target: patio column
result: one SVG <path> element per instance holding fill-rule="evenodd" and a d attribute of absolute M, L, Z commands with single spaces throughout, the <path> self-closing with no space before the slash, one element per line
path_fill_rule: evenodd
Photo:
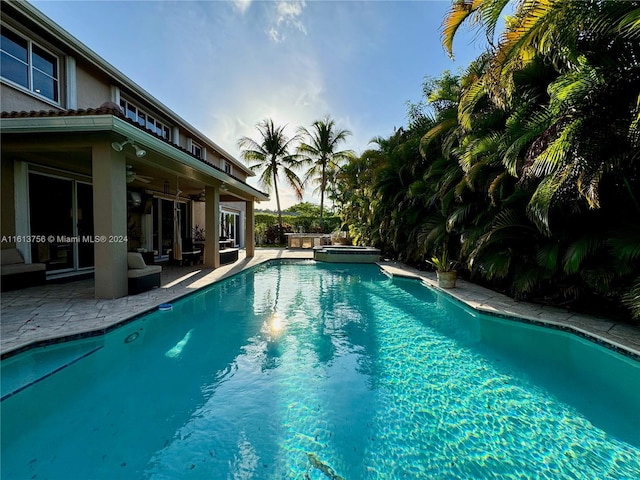
<path fill-rule="evenodd" d="M 126 166 L 124 152 L 116 152 L 111 147 L 109 141 L 105 141 L 93 145 L 92 157 L 94 232 L 95 298 L 113 299 L 128 295 L 127 262 L 127 243 L 125 239 L 127 234 Z"/>
<path fill-rule="evenodd" d="M 220 265 L 219 250 L 220 224 L 220 201 L 219 190 L 217 187 L 205 186 L 205 235 L 204 266 L 217 269 Z"/>
<path fill-rule="evenodd" d="M 255 253 L 255 226 L 254 205 L 254 201 L 252 200 L 246 202 L 246 210 L 245 233 L 245 243 L 246 257 L 254 257 Z"/>

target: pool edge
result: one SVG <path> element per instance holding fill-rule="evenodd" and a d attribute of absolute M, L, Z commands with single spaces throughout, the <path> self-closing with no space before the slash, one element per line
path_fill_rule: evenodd
<path fill-rule="evenodd" d="M 396 262 L 381 261 L 376 263 L 387 276 L 414 279 L 420 281 L 429 287 L 444 294 L 477 312 L 491 316 L 566 332 L 600 345 L 635 361 L 640 362 L 640 347 L 632 344 L 625 344 L 613 338 L 602 335 L 611 331 L 614 327 L 619 326 L 634 330 L 640 345 L 640 330 L 630 325 L 620 324 L 608 319 L 599 319 L 566 311 L 556 308 L 517 301 L 507 296 L 459 279 L 458 287 L 453 289 L 444 289 L 438 286 L 434 272 L 424 272 Z M 543 316 L 556 317 L 550 319 Z M 602 329 L 592 328 L 596 326 Z"/>

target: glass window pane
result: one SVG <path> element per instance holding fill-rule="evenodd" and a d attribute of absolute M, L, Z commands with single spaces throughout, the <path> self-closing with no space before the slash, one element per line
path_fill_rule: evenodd
<path fill-rule="evenodd" d="M 35 46 L 34 45 L 32 59 L 34 68 L 35 68 L 47 74 L 52 77 L 57 78 L 57 61 L 55 57 L 45 52 L 41 49 Z"/>
<path fill-rule="evenodd" d="M 26 63 L 28 60 L 27 50 L 28 46 L 28 42 L 12 32 L 5 30 L 1 36 L 1 47 L 2 51 L 7 53 Z"/>
<path fill-rule="evenodd" d="M 126 113 L 127 117 L 133 120 L 136 120 L 137 116 L 137 112 L 136 107 L 130 104 L 127 104 L 127 111 Z"/>
<path fill-rule="evenodd" d="M 46 75 L 42 73 L 37 70 L 33 70 L 33 91 L 55 101 L 59 100 L 58 99 L 57 90 L 57 81 Z"/>
<path fill-rule="evenodd" d="M 162 135 L 164 139 L 170 140 L 170 133 L 169 128 L 165 126 L 164 128 L 163 126 L 163 135 Z"/>
<path fill-rule="evenodd" d="M 145 126 L 146 120 L 146 116 L 144 113 L 140 112 L 138 112 L 138 122 L 141 126 Z"/>
<path fill-rule="evenodd" d="M 3 52 L 2 51 L 0 63 L 0 73 L 2 77 L 6 79 L 28 88 L 28 69 L 27 65 L 19 61 Z"/>

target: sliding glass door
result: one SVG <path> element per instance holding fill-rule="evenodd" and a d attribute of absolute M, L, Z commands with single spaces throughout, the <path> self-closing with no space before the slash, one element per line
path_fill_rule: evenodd
<path fill-rule="evenodd" d="M 93 193 L 91 184 L 63 177 L 30 172 L 29 177 L 29 215 L 31 236 L 43 241 L 31 242 L 31 254 L 34 262 L 46 263 L 48 272 L 71 272 L 92 267 L 94 263 L 93 243 L 84 240 L 93 236 Z"/>
<path fill-rule="evenodd" d="M 234 213 L 223 210 L 220 215 L 220 226 L 221 238 L 225 240 L 231 240 L 233 246 L 239 246 L 239 239 L 237 235 L 237 227 L 239 223 L 239 215 L 236 213 Z"/>
<path fill-rule="evenodd" d="M 174 201 L 157 197 L 153 199 L 153 249 L 158 252 L 160 258 L 169 256 L 173 248 L 174 232 Z M 187 204 L 183 202 L 178 202 L 178 207 L 180 211 L 180 228 L 182 239 L 191 237 L 190 233 Z"/>

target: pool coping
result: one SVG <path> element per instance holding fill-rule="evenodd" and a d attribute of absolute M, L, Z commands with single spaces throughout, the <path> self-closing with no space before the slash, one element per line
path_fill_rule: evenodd
<path fill-rule="evenodd" d="M 634 360 L 640 362 L 640 329 L 632 326 L 597 317 L 575 313 L 565 309 L 523 302 L 464 280 L 458 278 L 456 287 L 452 289 L 445 289 L 438 286 L 435 272 L 424 272 L 397 262 L 381 261 L 376 264 L 389 276 L 419 280 L 429 287 L 445 294 L 475 311 L 492 316 L 567 332 L 600 345 Z"/>

